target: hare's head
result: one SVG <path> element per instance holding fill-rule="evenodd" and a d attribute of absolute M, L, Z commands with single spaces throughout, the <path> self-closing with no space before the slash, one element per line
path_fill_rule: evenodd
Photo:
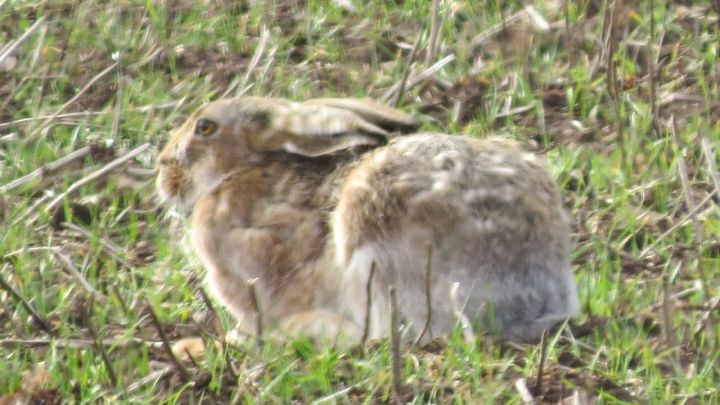
<path fill-rule="evenodd" d="M 415 121 L 404 113 L 363 100 L 319 99 L 304 103 L 297 103 L 282 99 L 246 97 L 212 102 L 196 110 L 186 122 L 170 133 L 170 139 L 159 155 L 157 188 L 162 198 L 186 208 L 191 207 L 199 197 L 212 190 L 230 173 L 243 167 L 263 164 L 279 153 L 284 153 L 313 158 L 332 154 L 358 146 L 375 146 L 386 143 L 388 132 L 382 128 L 410 130 L 415 126 Z"/>

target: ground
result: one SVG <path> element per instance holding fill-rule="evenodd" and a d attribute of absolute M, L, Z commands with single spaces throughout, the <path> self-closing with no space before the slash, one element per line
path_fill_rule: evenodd
<path fill-rule="evenodd" d="M 0 403 L 120 402 L 131 403 L 389 403 L 397 400 L 414 403 L 543 402 L 558 403 L 716 403 L 720 401 L 720 282 L 720 178 L 717 167 L 720 138 L 720 5 L 719 1 L 458 1 L 338 2 L 276 0 L 272 2 L 115 0 L 99 3 L 61 0 L 0 2 L 0 385 Z M 390 341 L 380 341 L 342 351 L 304 341 L 231 344 L 220 339 L 233 326 L 228 314 L 203 294 L 202 269 L 184 249 L 183 223 L 158 204 L 153 185 L 153 160 L 173 124 L 205 101 L 242 94 L 303 99 L 320 96 L 370 96 L 419 116 L 425 129 L 483 137 L 494 133 L 515 138 L 548 157 L 574 222 L 573 268 L 581 294 L 582 314 L 538 344 L 500 344 L 479 333 L 468 341 L 460 331 L 447 340 L 420 347 L 405 344 L 400 351 L 400 392 L 393 392 Z"/>

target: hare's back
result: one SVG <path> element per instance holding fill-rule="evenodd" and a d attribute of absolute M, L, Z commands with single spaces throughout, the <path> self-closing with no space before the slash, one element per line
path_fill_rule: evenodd
<path fill-rule="evenodd" d="M 379 278 L 398 287 L 405 316 L 422 324 L 425 295 L 412 293 L 423 290 L 430 245 L 432 250 L 433 295 L 446 297 L 453 282 L 459 282 L 461 302 L 467 302 L 471 319 L 477 315 L 484 302 L 494 301 L 501 333 L 525 338 L 535 336 L 550 324 L 571 314 L 576 308 L 575 288 L 569 268 L 570 231 L 557 188 L 547 170 L 543 159 L 523 150 L 515 142 L 494 138 L 481 139 L 439 134 L 420 134 L 400 138 L 366 156 L 350 174 L 342 190 L 332 223 L 339 259 L 353 272 L 363 272 L 372 262 L 376 263 Z M 441 330 L 452 327 L 454 317 L 433 317 Z M 514 324 L 523 320 L 528 324 L 517 331 L 510 330 Z M 452 312 L 450 308 L 438 304 L 438 311 Z"/>
<path fill-rule="evenodd" d="M 440 134 L 419 134 L 395 139 L 388 145 L 365 156 L 363 160 L 349 175 L 341 193 L 337 213 L 350 238 L 356 238 L 358 243 L 413 229 L 427 233 L 426 238 L 448 237 L 447 231 L 472 225 L 473 231 L 464 237 L 481 237 L 489 233 L 504 238 L 540 236 L 532 234 L 551 231 L 552 227 L 566 225 L 558 191 L 545 166 L 544 160 L 522 149 L 513 141 L 497 138 L 480 139 Z"/>

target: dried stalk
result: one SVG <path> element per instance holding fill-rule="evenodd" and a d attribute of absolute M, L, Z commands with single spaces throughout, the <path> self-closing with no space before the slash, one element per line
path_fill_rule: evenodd
<path fill-rule="evenodd" d="M 2 275 L 10 265 L 5 264 L 0 275 L 0 287 L 9 293 L 31 316 L 40 327 L 52 336 L 56 336 L 56 332 L 46 320 L 40 316 L 34 308 L 6 281 Z"/>
<path fill-rule="evenodd" d="M 441 22 L 439 10 L 440 8 L 439 4 L 439 0 L 432 0 L 431 11 L 431 25 L 430 36 L 428 41 L 428 45 L 425 57 L 425 65 L 430 66 L 435 56 L 436 49 L 439 33 L 439 27 Z"/>
<path fill-rule="evenodd" d="M 430 339 L 432 339 L 432 333 L 430 330 L 430 326 L 432 321 L 432 306 L 431 287 L 432 265 L 432 254 L 433 252 L 431 244 L 428 244 L 428 257 L 426 267 L 425 284 L 426 306 L 426 321 L 422 330 L 415 342 L 415 345 L 418 345 L 422 340 L 427 332 L 430 331 L 430 335 Z"/>
<path fill-rule="evenodd" d="M 270 32 L 267 28 L 263 26 L 261 32 L 260 41 L 249 63 L 245 73 L 242 79 L 232 85 L 222 94 L 221 98 L 225 98 L 231 93 L 233 89 L 239 85 L 239 89 L 243 89 L 250 79 L 251 76 L 257 67 L 264 53 L 270 38 Z"/>
<path fill-rule="evenodd" d="M 369 337 L 371 320 L 372 296 L 372 284 L 376 270 L 376 263 L 374 260 L 371 265 L 370 271 L 367 282 L 366 287 L 366 306 L 365 321 L 361 343 L 364 347 Z"/>
<path fill-rule="evenodd" d="M 150 145 L 149 143 L 145 143 L 112 161 L 107 164 L 98 170 L 82 178 L 74 183 L 64 192 L 59 195 L 48 204 L 45 209 L 47 213 L 50 213 L 57 205 L 63 201 L 65 197 L 71 194 L 79 189 L 83 186 L 89 183 L 104 177 L 114 170 L 148 149 Z"/>
<path fill-rule="evenodd" d="M 102 304 L 107 304 L 107 297 L 102 293 L 97 290 L 90 284 L 76 267 L 68 255 L 57 248 L 53 253 L 59 260 L 68 273 L 74 278 L 75 278 L 84 290 L 91 296 L 93 300 L 99 300 Z"/>
<path fill-rule="evenodd" d="M 187 382 L 190 382 L 190 375 L 186 369 L 175 355 L 163 330 L 162 325 L 159 320 L 153 309 L 151 304 L 148 301 L 147 309 L 150 316 L 152 322 L 158 332 L 159 335 L 162 342 L 162 346 L 169 357 L 172 363 L 180 374 L 182 379 Z"/>
<path fill-rule="evenodd" d="M 93 341 L 93 346 L 100 352 L 101 358 L 106 368 L 110 380 L 113 387 L 118 387 L 118 380 L 111 363 L 105 346 L 102 344 L 92 323 L 92 316 L 94 304 L 94 299 L 91 295 L 89 307 L 85 313 L 86 321 L 86 325 Z"/>
<path fill-rule="evenodd" d="M 409 77 L 410 69 L 415 59 L 422 35 L 422 32 L 418 34 L 418 35 L 410 53 L 404 65 L 401 78 L 399 84 L 397 91 L 394 95 L 394 100 L 390 105 L 397 107 L 400 103 L 404 94 L 407 82 Z"/>
<path fill-rule="evenodd" d="M 451 285 L 450 292 L 450 300 L 456 317 L 461 326 L 464 338 L 469 344 L 475 340 L 475 335 L 471 323 L 464 313 L 463 308 L 460 304 L 458 296 L 459 282 L 455 282 Z"/>

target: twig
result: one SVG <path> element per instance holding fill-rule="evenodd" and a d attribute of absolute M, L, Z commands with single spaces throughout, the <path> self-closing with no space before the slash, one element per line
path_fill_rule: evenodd
<path fill-rule="evenodd" d="M 9 56 L 24 42 L 36 31 L 43 26 L 45 19 L 44 15 L 36 20 L 34 24 L 24 33 L 17 39 L 10 44 L 3 48 L 0 54 L 0 64 Z"/>
<path fill-rule="evenodd" d="M 98 170 L 82 178 L 74 183 L 64 192 L 59 195 L 46 206 L 46 212 L 50 213 L 55 206 L 62 202 L 64 198 L 79 189 L 83 186 L 91 182 L 99 179 L 107 175 L 114 170 L 148 149 L 150 145 L 149 143 L 145 143 L 110 162 Z"/>
<path fill-rule="evenodd" d="M 85 311 L 86 322 L 88 330 L 94 343 L 94 347 L 99 351 L 103 362 L 105 366 L 110 380 L 113 387 L 118 387 L 118 381 L 115 373 L 104 345 L 100 344 L 100 340 L 92 323 L 92 316 L 94 304 L 94 298 L 91 294 L 89 308 Z"/>
<path fill-rule="evenodd" d="M 519 393 L 524 404 L 535 404 L 535 400 L 532 394 L 527 387 L 525 378 L 517 378 L 514 383 L 515 387 Z"/>
<path fill-rule="evenodd" d="M 431 26 L 427 49 L 425 56 L 425 65 L 430 66 L 434 58 L 439 34 L 439 27 L 441 22 L 440 15 L 439 10 L 440 12 L 439 0 L 432 0 L 431 11 Z"/>
<path fill-rule="evenodd" d="M 394 96 L 394 100 L 390 104 L 395 107 L 399 106 L 401 101 L 404 94 L 411 67 L 414 62 L 417 52 L 422 36 L 422 32 L 419 32 L 415 42 L 403 68 L 401 79 L 400 78 L 398 89 Z"/>
<path fill-rule="evenodd" d="M 458 295 L 459 283 L 457 282 L 453 282 L 450 289 L 450 298 L 454 313 L 459 322 L 461 326 L 464 338 L 469 343 L 475 341 L 475 336 L 472 327 L 471 323 L 465 315 L 459 301 Z"/>
<path fill-rule="evenodd" d="M 428 243 L 428 257 L 426 265 L 425 285 L 426 305 L 426 309 L 427 313 L 426 317 L 426 321 L 420 334 L 416 340 L 414 345 L 419 345 L 422 340 L 427 332 L 430 331 L 430 335 L 430 339 L 432 339 L 432 333 L 430 330 L 430 327 L 432 319 L 432 304 L 431 287 L 432 265 L 432 252 L 433 254 L 432 244 Z"/>
<path fill-rule="evenodd" d="M 534 390 L 536 394 L 542 396 L 543 394 L 543 383 L 544 367 L 546 360 L 547 356 L 548 338 L 548 331 L 544 330 L 542 335 L 540 344 L 541 346 L 541 354 Z"/>
<path fill-rule="evenodd" d="M 86 92 L 98 81 L 103 77 L 114 70 L 118 65 L 117 63 L 113 63 L 90 80 L 78 93 L 56 110 L 54 114 L 47 118 L 40 126 L 40 128 L 45 128 L 51 122 L 68 107 L 72 104 L 77 100 Z"/>
<path fill-rule="evenodd" d="M 366 307 L 365 322 L 361 341 L 361 345 L 364 347 L 369 337 L 371 320 L 372 296 L 372 284 L 376 270 L 376 262 L 373 260 L 371 264 L 370 272 L 368 278 L 366 286 Z"/>
<path fill-rule="evenodd" d="M 53 252 L 63 265 L 69 274 L 76 279 L 83 289 L 84 289 L 89 293 L 93 300 L 98 299 L 103 303 L 107 303 L 107 297 L 102 293 L 97 290 L 85 279 L 81 273 L 75 266 L 69 256 L 65 253 L 58 249 Z"/>
<path fill-rule="evenodd" d="M 394 401 L 398 405 L 402 404 L 401 396 L 402 390 L 402 372 L 400 350 L 400 341 L 399 320 L 398 307 L 395 286 L 389 286 L 391 318 L 391 337 L 392 359 L 392 386 Z"/>
<path fill-rule="evenodd" d="M 47 321 L 38 314 L 35 310 L 5 279 L 2 275 L 10 266 L 5 264 L 0 275 L 0 287 L 8 292 L 16 301 L 20 303 L 31 316 L 38 325 L 52 336 L 56 336 L 56 332 Z"/>
<path fill-rule="evenodd" d="M 0 194 L 4 193 L 21 186 L 37 178 L 41 178 L 47 174 L 56 171 L 65 166 L 88 155 L 92 152 L 92 148 L 89 146 L 85 146 L 65 156 L 47 164 L 26 175 L 20 177 L 0 187 Z"/>
<path fill-rule="evenodd" d="M 182 364 L 177 358 L 173 352 L 166 335 L 165 334 L 161 324 L 150 303 L 148 301 L 147 309 L 153 324 L 157 330 L 162 342 L 162 346 L 169 357 L 171 361 L 180 374 L 183 380 L 187 382 L 191 380 L 188 372 Z"/>
<path fill-rule="evenodd" d="M 247 281 L 248 292 L 250 296 L 252 305 L 256 315 L 255 333 L 258 345 L 262 346 L 263 326 L 263 316 L 262 311 L 257 294 L 255 287 L 256 281 L 257 283 L 257 278 L 255 278 Z"/>

